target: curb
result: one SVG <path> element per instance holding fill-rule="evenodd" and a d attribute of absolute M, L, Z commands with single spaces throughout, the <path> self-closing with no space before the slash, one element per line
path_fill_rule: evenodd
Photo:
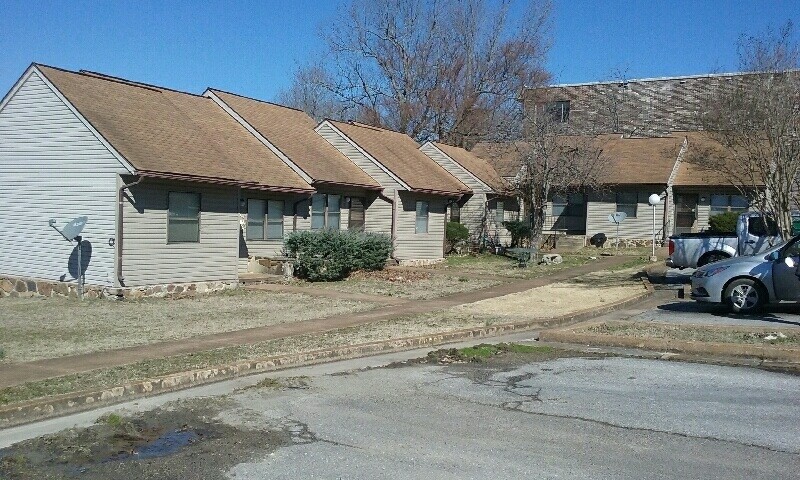
<path fill-rule="evenodd" d="M 353 345 L 239 362 L 232 364 L 177 373 L 98 390 L 69 393 L 4 407 L 0 407 L 0 429 L 16 426 L 49 418 L 88 410 L 147 396 L 170 392 L 235 378 L 289 368 L 427 347 L 431 347 L 474 338 L 487 338 L 513 332 L 545 327 L 563 326 L 587 320 L 636 303 L 652 295 L 654 288 L 643 278 L 646 291 L 627 299 L 598 308 L 580 311 L 556 317 L 434 334 Z"/>

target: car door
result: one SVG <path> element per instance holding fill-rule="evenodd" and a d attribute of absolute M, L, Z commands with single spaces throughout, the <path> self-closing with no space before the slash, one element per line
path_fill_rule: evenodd
<path fill-rule="evenodd" d="M 778 300 L 800 301 L 800 237 L 796 237 L 791 241 L 781 250 L 781 254 L 778 260 L 773 263 L 772 272 L 774 289 Z M 795 265 L 790 267 L 785 260 L 788 257 L 793 259 Z"/>
<path fill-rule="evenodd" d="M 744 256 L 752 256 L 763 251 L 770 249 L 773 245 L 777 245 L 780 241 L 777 224 L 773 219 L 759 216 L 752 216 L 747 218 L 744 224 L 747 230 L 739 233 L 739 255 Z"/>

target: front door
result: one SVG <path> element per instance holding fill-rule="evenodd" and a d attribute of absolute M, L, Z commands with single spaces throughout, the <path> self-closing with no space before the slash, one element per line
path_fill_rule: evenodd
<path fill-rule="evenodd" d="M 675 229 L 674 234 L 689 233 L 694 232 L 697 219 L 698 194 L 676 194 L 675 199 Z"/>
<path fill-rule="evenodd" d="M 778 300 L 800 301 L 800 239 L 796 239 L 782 249 L 780 259 L 774 262 L 772 270 L 773 280 L 773 284 L 776 294 Z M 794 262 L 794 266 L 788 266 L 785 261 L 786 256 L 792 258 Z"/>

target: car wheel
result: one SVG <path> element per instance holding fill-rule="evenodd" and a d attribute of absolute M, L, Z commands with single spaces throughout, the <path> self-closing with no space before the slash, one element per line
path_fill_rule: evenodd
<path fill-rule="evenodd" d="M 763 304 L 766 300 L 766 294 L 761 287 L 756 281 L 749 279 L 739 279 L 730 283 L 725 290 L 724 295 L 724 299 L 732 311 L 736 313 L 751 313 L 757 311 Z"/>
<path fill-rule="evenodd" d="M 730 258 L 730 256 L 726 254 L 718 252 L 711 252 L 713 253 L 708 253 L 701 257 L 698 261 L 698 267 L 701 267 L 707 264 L 712 263 Z"/>

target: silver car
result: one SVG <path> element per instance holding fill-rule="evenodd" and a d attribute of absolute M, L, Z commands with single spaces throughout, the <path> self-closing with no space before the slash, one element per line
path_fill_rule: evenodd
<path fill-rule="evenodd" d="M 766 303 L 793 302 L 800 302 L 800 234 L 781 244 L 755 256 L 737 257 L 705 265 L 694 272 L 691 279 L 691 298 L 699 302 L 726 303 L 734 313 L 749 313 L 757 310 Z"/>

